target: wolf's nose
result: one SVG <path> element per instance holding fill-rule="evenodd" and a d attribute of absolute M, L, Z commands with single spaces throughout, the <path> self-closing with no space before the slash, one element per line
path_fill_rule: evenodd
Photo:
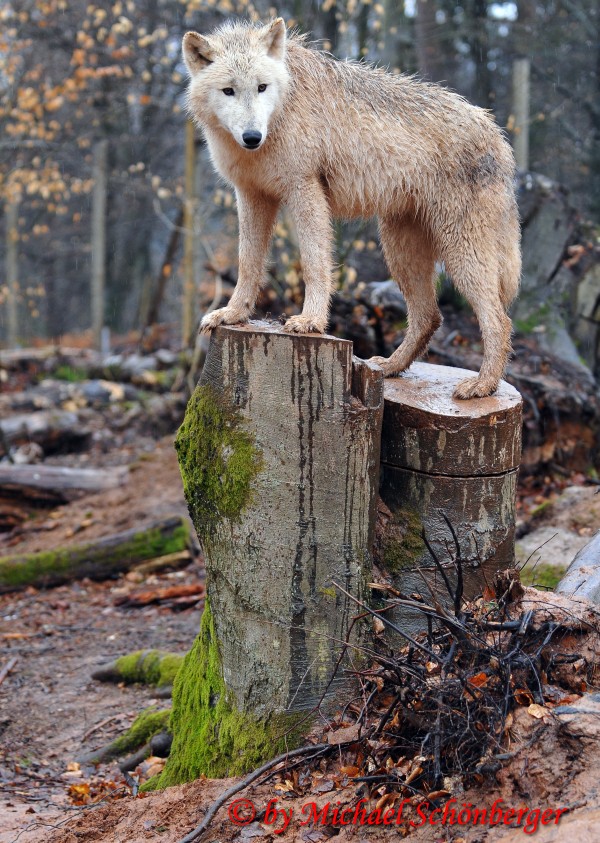
<path fill-rule="evenodd" d="M 258 147 L 262 139 L 262 135 L 261 132 L 252 130 L 253 131 L 247 131 L 243 133 L 242 138 L 247 148 L 253 149 Z"/>

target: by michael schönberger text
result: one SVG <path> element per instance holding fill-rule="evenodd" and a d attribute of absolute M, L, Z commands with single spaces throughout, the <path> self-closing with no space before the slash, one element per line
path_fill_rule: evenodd
<path fill-rule="evenodd" d="M 405 799 L 398 803 L 369 810 L 368 800 L 362 799 L 353 805 L 328 802 L 322 805 L 312 801 L 304 803 L 296 814 L 296 821 L 299 826 L 318 825 L 345 826 L 349 825 L 372 826 L 397 826 L 407 823 L 414 828 L 426 826 L 495 826 L 520 827 L 525 834 L 534 834 L 540 826 L 557 825 L 562 815 L 568 811 L 568 807 L 538 807 L 524 806 L 517 808 L 510 807 L 501 799 L 496 799 L 490 807 L 480 807 L 470 802 L 460 802 L 453 797 L 442 806 L 436 807 L 426 801 L 415 803 L 414 799 Z M 257 818 L 276 835 L 285 832 L 294 819 L 295 813 L 293 806 L 280 804 L 278 799 L 270 799 L 264 811 L 264 816 L 259 816 L 255 806 L 249 799 L 239 799 L 229 804 L 228 813 L 230 821 L 236 825 L 248 825 Z"/>

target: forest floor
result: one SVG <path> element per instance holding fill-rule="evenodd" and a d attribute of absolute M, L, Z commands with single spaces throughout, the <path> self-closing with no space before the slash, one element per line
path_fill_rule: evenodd
<path fill-rule="evenodd" d="M 126 652 L 155 647 L 185 653 L 197 632 L 201 610 L 198 606 L 178 611 L 160 605 L 129 609 L 114 605 L 115 599 L 138 587 L 198 582 L 204 573 L 200 562 L 183 571 L 146 575 L 131 573 L 106 582 L 81 581 L 47 590 L 33 590 L 0 596 L 0 636 L 3 640 L 2 663 L 16 656 L 17 662 L 0 687 L 0 730 L 3 734 L 0 755 L 0 843 L 73 843 L 78 840 L 134 843 L 152 839 L 175 843 L 199 821 L 203 811 L 232 782 L 204 781 L 134 800 L 115 762 L 97 769 L 76 763 L 81 754 L 108 742 L 122 732 L 144 707 L 165 705 L 151 689 L 138 685 L 123 686 L 96 682 L 89 676 L 96 667 Z M 52 543 L 129 527 L 154 515 L 183 514 L 186 510 L 171 436 L 157 442 L 151 453 L 143 452 L 131 461 L 133 472 L 129 485 L 64 505 L 57 510 L 59 526 L 51 532 Z M 580 760 L 568 753 L 554 732 L 518 762 L 536 770 L 537 806 L 545 808 L 585 802 L 597 785 L 594 777 L 587 778 Z M 600 498 L 592 487 L 574 486 L 566 495 L 553 490 L 547 499 L 561 502 L 543 508 L 547 528 L 587 532 L 591 522 L 600 523 Z M 284 835 L 273 836 L 268 827 L 257 823 L 240 830 L 221 813 L 208 839 L 222 842 L 254 838 L 323 841 L 327 831 L 297 826 Z M 523 803 L 515 763 L 503 773 L 495 795 L 515 807 Z M 460 829 L 450 830 L 447 838 L 430 827 L 412 830 L 411 840 L 483 840 Z M 389 830 L 352 828 L 338 834 L 338 840 L 388 840 Z M 521 508 L 525 523 L 540 506 L 540 493 L 521 488 Z M 270 784 L 243 794 L 264 808 L 271 798 L 283 798 Z M 76 785 L 86 785 L 96 799 L 108 798 L 109 804 L 77 806 Z M 490 803 L 490 784 L 460 797 L 478 806 Z M 557 787 L 557 760 L 563 755 L 572 780 L 568 788 Z M 37 549 L 45 534 L 36 529 L 24 535 L 18 548 Z M 300 819 L 302 808 L 312 797 L 298 798 L 289 793 L 283 804 Z M 547 841 L 567 838 L 547 836 L 567 826 L 566 818 L 558 828 L 539 829 L 535 839 Z M 489 839 L 500 839 L 509 829 L 494 829 Z M 314 787 L 322 804 L 328 785 L 320 790 L 318 781 Z M 561 770 L 560 782 L 565 782 L 566 769 Z"/>
<path fill-rule="evenodd" d="M 199 822 L 209 805 L 232 781 L 202 781 L 135 798 L 115 762 L 95 767 L 77 762 L 79 757 L 119 736 L 143 708 L 166 705 L 151 687 L 102 683 L 90 679 L 93 669 L 125 653 L 155 647 L 184 654 L 190 647 L 198 630 L 202 604 L 148 605 L 137 609 L 115 604 L 126 594 L 142 587 L 194 584 L 204 579 L 203 561 L 198 557 L 184 570 L 147 574 L 132 571 L 107 582 L 81 580 L 47 590 L 33 589 L 0 596 L 0 670 L 11 665 L 0 685 L 0 843 L 74 843 L 80 841 L 132 843 L 153 840 L 176 843 Z M 129 481 L 123 486 L 39 511 L 14 533 L 0 533 L 0 556 L 80 543 L 170 515 L 188 517 L 171 434 L 165 437 L 133 426 L 111 441 L 103 417 L 86 418 L 102 447 L 84 454 L 52 457 L 49 462 L 71 465 L 129 465 Z M 595 769 L 600 761 L 600 741 L 583 742 L 578 750 L 552 722 L 540 742 L 528 744 L 537 721 L 523 710 L 515 726 L 514 747 L 522 747 L 496 776 L 496 781 L 460 793 L 460 801 L 483 807 L 501 797 L 509 807 L 531 806 L 546 809 L 569 805 L 573 811 L 558 824 L 538 829 L 534 839 L 548 843 L 578 836 L 578 843 L 599 839 L 591 832 L 600 822 L 600 800 Z M 572 472 L 522 478 L 519 490 L 519 555 L 522 561 L 539 548 L 532 561 L 540 560 L 528 580 L 544 582 L 546 566 L 564 568 L 600 525 L 600 496 L 582 473 Z M 263 808 L 275 797 L 295 818 L 285 833 L 279 835 L 265 822 L 238 827 L 221 810 L 205 840 L 224 843 L 256 839 L 318 842 L 336 833 L 332 827 L 301 826 L 302 807 L 311 801 L 335 801 L 339 783 L 325 764 L 299 792 L 274 780 L 239 794 Z M 350 826 L 336 834 L 338 840 L 383 841 L 399 833 L 415 841 L 527 840 L 522 830 L 413 827 L 406 823 L 396 829 Z"/>

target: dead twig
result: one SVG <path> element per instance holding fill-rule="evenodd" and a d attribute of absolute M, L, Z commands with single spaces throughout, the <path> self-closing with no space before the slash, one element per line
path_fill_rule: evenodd
<path fill-rule="evenodd" d="M 15 656 L 10 659 L 9 660 L 0 671 L 0 685 L 1 685 L 18 661 L 18 657 Z"/>

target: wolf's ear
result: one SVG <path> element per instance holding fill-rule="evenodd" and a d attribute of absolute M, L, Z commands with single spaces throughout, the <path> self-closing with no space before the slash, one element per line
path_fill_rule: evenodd
<path fill-rule="evenodd" d="M 191 31 L 186 33 L 183 39 L 182 46 L 183 55 L 185 63 L 191 76 L 195 75 L 212 63 L 215 56 L 214 49 L 207 38 L 196 32 Z"/>
<path fill-rule="evenodd" d="M 262 40 L 270 57 L 277 60 L 283 59 L 285 53 L 286 33 L 285 22 L 280 16 L 264 28 Z"/>

